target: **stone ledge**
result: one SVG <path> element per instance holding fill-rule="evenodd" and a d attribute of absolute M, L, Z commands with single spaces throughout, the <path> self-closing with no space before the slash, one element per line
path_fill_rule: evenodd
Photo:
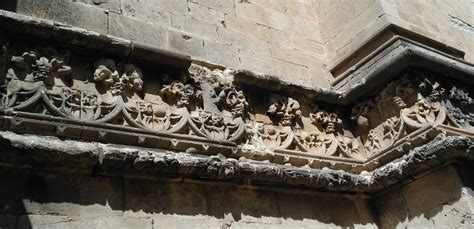
<path fill-rule="evenodd" d="M 30 38 L 35 40 L 42 39 L 51 41 L 70 46 L 77 49 L 85 49 L 89 51 L 99 51 L 117 55 L 123 58 L 131 58 L 159 64 L 181 69 L 187 69 L 191 63 L 191 56 L 173 51 L 162 49 L 138 42 L 103 34 L 96 32 L 67 25 L 62 23 L 41 19 L 1 10 L 0 11 L 0 30 L 9 36 L 16 35 L 26 39 Z"/>
<path fill-rule="evenodd" d="M 165 177 L 181 180 L 186 178 L 191 180 L 222 181 L 230 182 L 236 185 L 248 185 L 258 187 L 304 188 L 315 191 L 332 192 L 351 194 L 373 194 L 401 182 L 454 161 L 470 161 L 474 159 L 473 142 L 467 138 L 439 135 L 432 141 L 424 146 L 415 148 L 402 157 L 390 163 L 371 172 L 365 172 L 358 174 L 353 174 L 339 170 L 302 168 L 245 159 L 236 159 L 226 158 L 220 155 L 214 156 L 206 156 L 183 152 L 178 153 L 170 151 L 91 142 L 84 142 L 64 140 L 54 137 L 47 137 L 35 135 L 21 135 L 10 132 L 0 132 L 0 142 L 4 149 L 0 153 L 0 167 L 14 167 L 27 169 L 106 176 L 119 176 L 150 179 Z"/>
<path fill-rule="evenodd" d="M 399 36 L 392 39 L 382 46 L 380 50 L 376 50 L 366 58 L 355 64 L 333 82 L 333 90 L 338 91 L 340 95 L 336 103 L 342 105 L 347 105 L 393 79 L 402 72 L 411 67 L 415 67 L 439 74 L 472 85 L 474 81 L 472 79 L 474 76 L 474 66 L 461 60 L 428 48 L 407 39 Z"/>

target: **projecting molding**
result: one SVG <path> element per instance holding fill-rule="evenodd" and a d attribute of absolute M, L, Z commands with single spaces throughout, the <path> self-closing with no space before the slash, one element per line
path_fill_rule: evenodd
<path fill-rule="evenodd" d="M 74 140 L 78 144 L 84 141 L 123 144 L 140 152 L 166 150 L 166 155 L 188 155 L 189 159 L 198 158 L 198 170 L 189 170 L 190 177 L 217 157 L 236 166 L 230 170 L 246 171 L 235 159 L 250 161 L 264 172 L 275 167 L 283 171 L 306 171 L 343 170 L 344 177 L 364 177 L 356 174 L 367 171 L 376 176 L 383 166 L 406 157 L 407 152 L 418 152 L 416 148 L 439 143 L 442 150 L 431 154 L 465 155 L 458 158 L 469 158 L 474 134 L 474 104 L 472 88 L 473 67 L 465 62 L 401 39 L 396 40 L 354 66 L 350 72 L 337 79 L 333 89 L 305 88 L 279 81 L 274 77 L 227 69 L 211 69 L 191 63 L 187 56 L 140 45 L 137 49 L 133 42 L 11 13 L 1 12 L 0 17 L 0 30 L 3 30 L 0 45 L 0 124 L 3 130 L 23 134 L 50 135 Z M 104 159 L 141 164 L 141 156 L 124 151 L 116 150 Z M 3 141 L 10 142 L 8 152 L 22 151 L 21 137 L 8 132 L 3 132 Z M 254 180 L 271 181 L 275 178 L 256 169 L 254 174 L 240 173 L 227 179 L 249 176 Z M 146 159 L 144 169 L 152 171 L 163 166 L 176 166 L 172 162 L 155 163 Z M 51 152 L 62 152 L 69 143 L 63 147 L 57 139 L 49 147 Z M 94 147 L 89 153 L 94 165 L 100 150 Z M 444 138 L 433 143 L 435 136 L 460 136 Z M 314 183 L 311 172 L 304 182 Z M 365 192 L 373 188 L 374 184 L 367 182 Z M 350 187 L 346 191 L 357 191 L 357 187 Z M 95 42 L 99 44 L 96 48 L 89 45 Z M 41 137 L 30 137 L 40 141 Z M 56 155 L 44 154 L 49 158 Z M 33 147 L 31 153 L 38 151 Z"/>

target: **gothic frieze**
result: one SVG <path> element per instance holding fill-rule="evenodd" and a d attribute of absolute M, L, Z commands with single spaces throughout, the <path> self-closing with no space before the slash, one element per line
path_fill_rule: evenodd
<path fill-rule="evenodd" d="M 41 126 L 41 134 L 144 146 L 210 155 L 223 154 L 228 157 L 241 157 L 297 166 L 328 167 L 353 171 L 369 170 L 403 154 L 408 150 L 423 144 L 439 133 L 466 135 L 472 138 L 474 130 L 474 121 L 472 89 L 461 84 L 424 71 L 409 69 L 397 78 L 348 106 L 341 106 L 319 102 L 300 94 L 274 91 L 234 82 L 235 72 L 228 69 L 210 69 L 194 64 L 185 73 L 117 57 L 92 55 L 88 56 L 63 47 L 42 46 L 38 48 L 24 44 L 7 45 L 5 41 L 0 48 L 0 91 L 3 129 L 31 133 L 40 130 L 34 126 Z"/>

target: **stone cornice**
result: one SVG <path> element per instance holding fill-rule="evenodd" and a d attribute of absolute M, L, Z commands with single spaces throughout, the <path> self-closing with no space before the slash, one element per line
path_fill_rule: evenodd
<path fill-rule="evenodd" d="M 341 194 L 374 194 L 399 183 L 412 179 L 425 172 L 431 171 L 454 161 L 472 161 L 474 157 L 474 146 L 471 140 L 464 137 L 446 136 L 442 133 L 429 143 L 411 150 L 406 154 L 390 163 L 371 172 L 366 172 L 359 174 L 353 174 L 341 170 L 302 168 L 242 158 L 238 159 L 227 158 L 223 155 L 207 156 L 183 152 L 175 152 L 163 150 L 92 142 L 84 142 L 64 140 L 54 137 L 47 137 L 35 135 L 21 135 L 10 132 L 0 132 L 0 143 L 2 147 L 0 154 L 0 166 L 54 172 L 79 174 L 99 176 L 114 176 L 145 179 L 161 179 L 166 178 L 178 181 L 189 180 L 206 180 L 211 182 L 220 181 L 229 182 L 234 185 L 267 188 L 303 188 L 311 191 L 334 192 Z"/>
<path fill-rule="evenodd" d="M 441 133 L 474 139 L 474 124 L 472 88 L 473 67 L 461 60 L 398 37 L 377 50 L 367 59 L 362 60 L 340 78 L 333 89 L 306 88 L 280 81 L 275 77 L 227 69 L 212 69 L 190 63 L 189 57 L 116 38 L 51 22 L 2 11 L 0 15 L 0 31 L 7 31 L 0 36 L 0 129 L 18 133 L 51 135 L 80 140 L 122 144 L 131 146 L 154 148 L 205 155 L 222 155 L 228 158 L 244 158 L 297 167 L 326 168 L 357 174 L 363 171 L 372 171 L 402 156 L 407 152 L 429 142 Z"/>
<path fill-rule="evenodd" d="M 52 21 L 32 17 L 6 11 L 0 9 L 0 32 L 6 34 L 28 40 L 36 40 L 40 39 L 64 45 L 74 49 L 90 53 L 94 53 L 98 52 L 108 55 L 114 55 L 123 58 L 130 58 L 148 62 L 155 64 L 159 64 L 174 68 L 187 69 L 191 63 L 191 59 L 189 55 L 183 54 L 178 52 L 162 49 L 139 42 L 108 35 Z"/>

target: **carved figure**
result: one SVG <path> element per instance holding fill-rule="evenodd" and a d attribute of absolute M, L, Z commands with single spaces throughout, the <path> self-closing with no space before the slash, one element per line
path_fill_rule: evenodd
<path fill-rule="evenodd" d="M 199 97 L 199 95 L 196 90 L 195 87 L 190 84 L 184 84 L 178 81 L 174 81 L 169 84 L 164 86 L 161 90 L 160 93 L 168 102 L 172 104 L 176 104 L 177 107 L 187 107 L 191 104 L 193 100 Z"/>
<path fill-rule="evenodd" d="M 110 88 L 111 94 L 115 96 L 124 94 L 125 90 L 130 90 L 134 93 L 142 90 L 143 84 L 142 78 L 143 76 L 142 71 L 136 66 L 132 64 L 128 64 L 117 66 L 115 62 L 111 59 L 100 59 L 95 62 L 94 65 L 96 69 L 94 73 L 94 81 L 99 82 L 103 82 L 106 86 Z"/>
<path fill-rule="evenodd" d="M 270 106 L 267 111 L 268 114 L 275 115 L 279 120 L 280 125 L 285 126 L 292 126 L 293 122 L 301 118 L 301 113 L 300 106 L 299 102 L 289 97 L 286 98 L 279 96 L 274 95 L 269 97 Z"/>
<path fill-rule="evenodd" d="M 27 74 L 25 78 L 26 81 L 30 81 L 37 82 L 42 81 L 49 85 L 54 85 L 54 77 L 57 77 L 69 75 L 71 72 L 71 67 L 65 64 L 64 58 L 57 56 L 47 56 L 43 55 L 38 51 L 31 51 L 25 52 L 19 56 L 12 56 L 10 61 L 12 65 L 17 68 L 21 69 Z M 11 76 L 17 78 L 17 75 L 11 70 Z M 57 51 L 53 50 L 55 53 Z"/>

